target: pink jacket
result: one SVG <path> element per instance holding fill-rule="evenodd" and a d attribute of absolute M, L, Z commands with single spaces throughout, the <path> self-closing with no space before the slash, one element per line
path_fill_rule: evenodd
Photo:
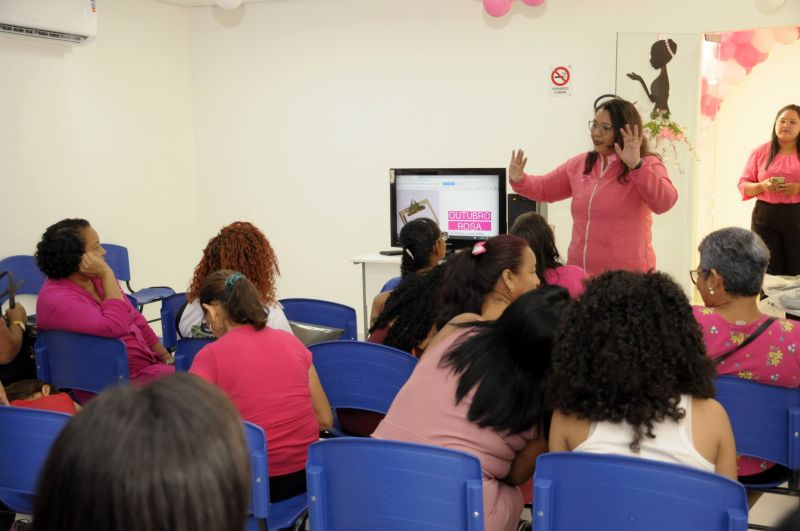
<path fill-rule="evenodd" d="M 140 373 L 147 372 L 151 365 L 159 364 L 159 356 L 151 347 L 158 343 L 158 338 L 152 330 L 143 315 L 132 307 L 127 299 L 110 299 L 98 302 L 84 289 L 67 279 L 48 279 L 44 283 L 38 295 L 36 308 L 37 326 L 40 330 L 61 330 L 123 340 L 126 345 L 131 379 L 137 379 Z M 92 279 L 99 294 L 103 296 L 102 284 L 98 279 Z M 165 366 L 171 372 L 173 368 Z"/>
<path fill-rule="evenodd" d="M 601 156 L 588 176 L 582 173 L 587 154 L 583 153 L 568 160 L 552 172 L 539 176 L 524 174 L 520 182 L 510 184 L 515 192 L 540 202 L 553 202 L 572 197 L 571 211 L 573 220 L 572 237 L 568 252 L 567 264 L 580 266 L 591 276 L 613 269 L 636 271 L 646 271 L 656 267 L 656 259 L 652 244 L 651 228 L 652 224 L 651 212 L 658 214 L 668 211 L 677 201 L 678 193 L 671 181 L 663 164 L 657 156 L 646 156 L 640 169 L 630 171 L 627 184 L 620 184 L 617 178 L 624 167 L 615 155 L 609 155 L 607 169 L 601 170 L 602 160 Z"/>

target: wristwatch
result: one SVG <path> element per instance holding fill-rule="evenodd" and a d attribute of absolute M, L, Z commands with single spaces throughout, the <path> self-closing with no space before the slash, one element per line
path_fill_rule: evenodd
<path fill-rule="evenodd" d="M 26 323 L 23 321 L 19 320 L 15 320 L 10 324 L 15 325 L 19 325 L 23 332 L 23 334 L 26 330 Z"/>

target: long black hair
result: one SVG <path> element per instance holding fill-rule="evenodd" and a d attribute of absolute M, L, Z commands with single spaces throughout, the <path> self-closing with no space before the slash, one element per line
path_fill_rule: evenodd
<path fill-rule="evenodd" d="M 442 359 L 441 366 L 451 367 L 458 380 L 456 404 L 463 400 L 474 388 L 474 395 L 468 411 L 468 419 L 480 426 L 511 433 L 519 433 L 541 423 L 547 414 L 543 390 L 543 381 L 550 370 L 552 345 L 555 329 L 562 310 L 569 304 L 568 290 L 558 286 L 547 286 L 523 295 L 510 304 L 496 321 L 471 323 L 480 330 L 454 346 Z"/>
<path fill-rule="evenodd" d="M 389 328 L 383 344 L 410 352 L 427 338 L 434 325 L 436 313 L 436 295 L 444 277 L 445 265 L 441 264 L 424 273 L 405 277 L 397 287 L 390 294 L 380 314 L 369 331 L 370 333 L 388 326 Z"/>
<path fill-rule="evenodd" d="M 401 276 L 405 277 L 428 266 L 433 248 L 441 236 L 440 228 L 433 220 L 426 218 L 420 218 L 407 223 L 401 230 L 399 236 L 399 242 L 403 252 L 401 259 Z"/>
<path fill-rule="evenodd" d="M 794 111 L 800 118 L 800 106 L 793 104 L 789 104 L 780 109 L 776 115 L 771 134 L 770 153 L 767 162 L 765 166 L 765 170 L 768 169 L 780 149 L 780 145 L 778 141 L 777 135 L 775 132 L 775 124 L 782 113 L 788 110 Z M 796 143 L 797 158 L 800 159 L 800 135 L 797 136 Z"/>

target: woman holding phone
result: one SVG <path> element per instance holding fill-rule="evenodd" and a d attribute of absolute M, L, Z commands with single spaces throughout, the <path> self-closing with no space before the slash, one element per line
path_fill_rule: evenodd
<path fill-rule="evenodd" d="M 780 109 L 776 116 L 770 141 L 756 148 L 751 154 L 738 184 L 743 200 L 757 197 L 752 215 L 751 230 L 760 236 L 769 249 L 771 255 L 767 273 L 774 275 L 800 275 L 800 242 L 797 237 L 800 232 L 800 106 L 791 104 Z"/>

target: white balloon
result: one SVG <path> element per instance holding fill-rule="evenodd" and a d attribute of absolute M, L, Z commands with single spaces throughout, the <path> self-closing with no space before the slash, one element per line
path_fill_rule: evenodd
<path fill-rule="evenodd" d="M 781 6 L 785 3 L 785 0 L 756 0 L 757 5 L 768 8 L 777 8 Z"/>
<path fill-rule="evenodd" d="M 723 78 L 718 84 L 717 90 L 718 96 L 717 96 L 720 100 L 724 100 L 735 88 L 735 85 L 725 82 Z"/>
<path fill-rule="evenodd" d="M 724 61 L 722 65 L 722 70 L 721 77 L 724 82 L 731 85 L 735 85 L 743 81 L 747 74 L 745 68 L 738 64 L 735 59 L 729 59 L 731 60 Z"/>
<path fill-rule="evenodd" d="M 231 10 L 238 8 L 243 2 L 243 0 L 215 0 L 216 4 L 222 9 Z"/>
<path fill-rule="evenodd" d="M 773 35 L 778 43 L 785 45 L 792 44 L 798 37 L 797 27 L 792 26 L 775 28 L 771 29 Z"/>
<path fill-rule="evenodd" d="M 775 45 L 775 37 L 772 31 L 767 29 L 760 29 L 755 31 L 751 40 L 752 46 L 761 53 L 769 53 Z"/>
<path fill-rule="evenodd" d="M 711 127 L 713 120 L 709 116 L 701 114 L 699 119 L 698 128 L 701 133 L 704 133 Z M 704 134 L 700 136 L 705 138 Z"/>

